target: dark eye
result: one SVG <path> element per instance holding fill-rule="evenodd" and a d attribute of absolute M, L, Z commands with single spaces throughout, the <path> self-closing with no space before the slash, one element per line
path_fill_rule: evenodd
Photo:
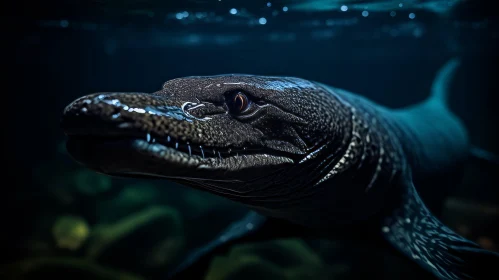
<path fill-rule="evenodd" d="M 228 104 L 231 113 L 238 114 L 242 113 L 248 109 L 250 105 L 250 101 L 246 95 L 242 92 L 236 92 L 230 96 Z"/>

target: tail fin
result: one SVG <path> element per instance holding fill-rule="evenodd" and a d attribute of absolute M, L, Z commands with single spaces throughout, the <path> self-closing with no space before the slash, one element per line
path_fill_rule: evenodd
<path fill-rule="evenodd" d="M 431 95 L 429 101 L 435 102 L 446 106 L 448 102 L 450 87 L 452 79 L 456 72 L 460 64 L 460 58 L 451 58 L 446 64 L 441 67 L 436 76 L 433 82 L 431 90 Z"/>
<path fill-rule="evenodd" d="M 461 63 L 459 58 L 452 58 L 445 64 L 441 67 L 436 76 L 432 85 L 430 99 L 427 101 L 447 107 L 449 95 L 452 79 Z M 499 156 L 494 154 L 475 146 L 472 146 L 470 152 L 471 157 L 483 163 L 487 164 L 496 168 L 499 166 Z"/>

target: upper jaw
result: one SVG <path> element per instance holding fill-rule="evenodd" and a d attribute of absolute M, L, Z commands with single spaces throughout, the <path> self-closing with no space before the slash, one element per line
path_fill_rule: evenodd
<path fill-rule="evenodd" d="M 188 115 L 184 114 L 179 104 L 171 100 L 167 101 L 165 97 L 144 93 L 96 93 L 79 98 L 74 101 L 65 108 L 62 119 L 61 125 L 66 134 L 71 135 L 75 134 L 77 135 L 88 134 L 106 136 L 106 135 L 136 133 L 152 133 L 161 134 L 160 126 L 154 124 L 160 119 L 167 124 L 171 124 L 162 131 L 165 131 L 183 121 L 192 122 Z"/>
<path fill-rule="evenodd" d="M 158 142 L 178 149 L 184 147 L 186 152 L 190 149 L 195 152 L 200 146 L 200 141 L 189 136 L 193 130 L 195 120 L 189 115 L 183 112 L 183 108 L 176 102 L 157 95 L 142 93 L 96 93 L 79 98 L 66 107 L 61 122 L 61 126 L 67 136 L 85 136 L 107 138 L 113 137 L 143 139 L 148 142 Z M 187 127 L 186 133 L 179 133 L 177 127 Z"/>

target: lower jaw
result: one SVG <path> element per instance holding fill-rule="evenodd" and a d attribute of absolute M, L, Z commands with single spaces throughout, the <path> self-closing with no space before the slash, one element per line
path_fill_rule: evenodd
<path fill-rule="evenodd" d="M 97 172 L 120 177 L 140 177 L 173 179 L 202 180 L 231 181 L 235 180 L 240 182 L 253 181 L 258 178 L 273 174 L 276 170 L 281 170 L 294 164 L 290 158 L 271 155 L 245 155 L 233 156 L 222 159 L 216 158 L 203 158 L 196 155 L 190 155 L 159 143 L 150 143 L 145 140 L 130 138 L 114 138 L 70 136 L 67 142 L 67 149 L 69 153 L 76 161 Z"/>
<path fill-rule="evenodd" d="M 142 174 L 149 176 L 164 177 L 168 175 L 182 175 L 193 168 L 200 164 L 198 160 L 172 148 L 169 148 L 160 144 L 152 144 L 140 139 L 127 138 L 123 139 L 113 138 L 99 138 L 70 136 L 66 145 L 68 152 L 73 159 L 89 168 L 102 173 L 117 175 L 124 175 L 138 177 Z"/>

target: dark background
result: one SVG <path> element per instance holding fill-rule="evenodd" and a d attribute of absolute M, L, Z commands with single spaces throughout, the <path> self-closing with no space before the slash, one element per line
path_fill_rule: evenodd
<path fill-rule="evenodd" d="M 110 2 L 98 3 L 47 1 L 36 3 L 19 1 L 4 9 L 2 42 L 3 64 L 2 103 L 4 151 L 3 201 L 7 238 L 4 244 L 15 249 L 28 236 L 39 213 L 47 209 L 44 190 L 34 172 L 41 167 L 62 159 L 58 152 L 65 137 L 58 125 L 63 108 L 76 97 L 99 91 L 129 91 L 152 92 L 158 90 L 164 81 L 181 76 L 238 73 L 295 76 L 318 81 L 361 94 L 381 104 L 391 107 L 399 107 L 421 101 L 428 95 L 430 86 L 437 69 L 451 57 L 458 56 L 464 61 L 453 84 L 451 106 L 469 128 L 471 143 L 499 155 L 498 116 L 496 98 L 498 86 L 497 76 L 499 31 L 495 11 L 483 2 L 471 1 L 442 16 L 419 10 L 415 20 L 409 20 L 405 11 L 393 19 L 385 12 L 373 12 L 365 19 L 357 12 L 287 13 L 270 19 L 265 26 L 250 26 L 224 19 L 219 22 L 185 24 L 175 20 L 164 20 L 167 16 L 183 10 L 202 11 L 208 10 L 226 16 L 229 5 L 245 6 L 249 13 L 266 15 L 270 12 L 262 9 L 266 1 L 243 1 L 218 4 L 207 1 L 164 1 L 170 3 L 131 1 L 127 5 Z M 463 182 L 452 195 L 478 205 L 499 205 L 498 173 L 470 164 L 465 173 Z M 450 211 L 450 220 L 459 223 L 459 211 L 467 212 L 466 208 Z M 133 9 L 155 10 L 154 15 L 129 12 Z M 13 260 L 23 259 L 23 252 L 7 256 Z M 355 24 L 341 25 L 342 20 L 354 19 Z M 62 165 L 78 167 L 67 158 Z M 325 24 L 329 18 L 335 20 L 335 26 Z M 393 36 L 390 30 L 396 30 L 397 36 Z M 222 38 L 238 38 L 232 41 Z"/>

